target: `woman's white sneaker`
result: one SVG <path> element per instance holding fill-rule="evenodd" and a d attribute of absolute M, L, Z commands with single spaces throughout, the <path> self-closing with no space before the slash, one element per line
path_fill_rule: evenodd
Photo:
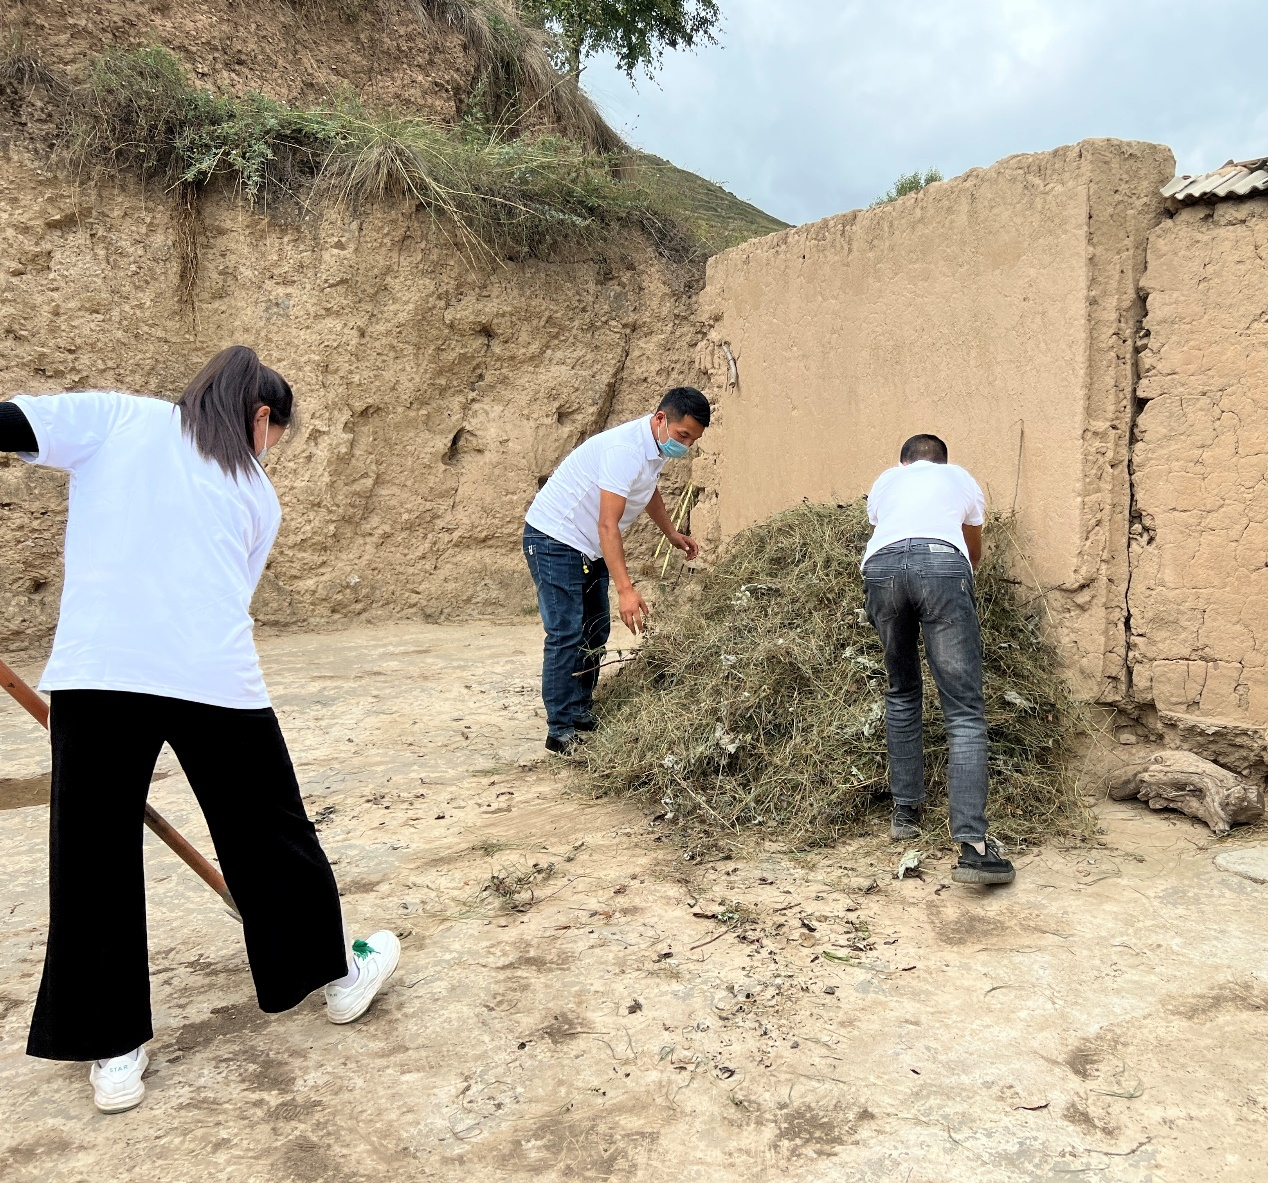
<path fill-rule="evenodd" d="M 142 1047 L 135 1058 L 130 1054 L 110 1059 L 105 1066 L 95 1062 L 90 1069 L 90 1082 L 93 1087 L 96 1106 L 103 1113 L 111 1114 L 127 1111 L 140 1104 L 145 1094 L 145 1087 L 142 1077 L 148 1065 L 148 1055 Z"/>
<path fill-rule="evenodd" d="M 333 1023 L 342 1024 L 351 1022 L 363 1015 L 375 997 L 386 984 L 398 966 L 400 954 L 400 942 L 392 932 L 384 930 L 371 935 L 367 940 L 354 942 L 353 953 L 358 969 L 358 979 L 349 986 L 327 985 L 325 991 L 328 1018 Z"/>

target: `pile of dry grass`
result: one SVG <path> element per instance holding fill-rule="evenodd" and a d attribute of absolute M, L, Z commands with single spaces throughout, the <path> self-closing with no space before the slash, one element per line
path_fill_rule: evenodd
<path fill-rule="evenodd" d="M 662 607 L 636 656 L 607 681 L 597 704 L 602 724 L 579 755 L 594 790 L 643 798 L 694 845 L 740 835 L 777 837 L 796 847 L 809 847 L 861 832 L 876 795 L 887 788 L 884 712 L 885 677 L 880 639 L 866 618 L 860 560 L 870 530 L 863 501 L 846 506 L 807 505 L 777 515 L 735 537 L 715 570 L 696 581 L 672 603 Z M 1009 531 L 997 521 L 987 530 L 991 549 L 976 582 L 984 643 L 993 832 L 1010 841 L 1086 832 L 1088 823 L 1073 774 L 1066 763 L 1067 744 L 1083 722 L 1059 675 L 1054 652 L 1040 634 L 1039 601 L 1024 602 L 1008 572 Z M 932 679 L 926 670 L 926 761 L 933 830 L 944 815 L 946 747 Z"/>

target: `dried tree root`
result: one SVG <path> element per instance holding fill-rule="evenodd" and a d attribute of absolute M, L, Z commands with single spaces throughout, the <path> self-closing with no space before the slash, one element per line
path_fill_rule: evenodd
<path fill-rule="evenodd" d="M 1107 787 L 1110 798 L 1119 801 L 1134 797 L 1146 802 L 1154 810 L 1173 808 L 1203 821 L 1217 834 L 1225 833 L 1235 824 L 1251 823 L 1262 819 L 1265 811 L 1263 786 L 1256 781 L 1239 776 L 1191 752 L 1171 751 L 1156 754 L 1147 762 L 1130 766 L 1111 775 Z"/>

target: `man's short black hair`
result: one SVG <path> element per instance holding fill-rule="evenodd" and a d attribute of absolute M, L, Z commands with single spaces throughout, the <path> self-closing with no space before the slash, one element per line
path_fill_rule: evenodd
<path fill-rule="evenodd" d="M 678 387 L 670 390 L 661 401 L 657 410 L 666 412 L 667 419 L 672 422 L 677 422 L 688 416 L 696 420 L 704 429 L 710 425 L 711 409 L 708 400 L 699 390 L 689 387 Z"/>
<path fill-rule="evenodd" d="M 907 464 L 923 460 L 946 465 L 949 460 L 948 448 L 944 441 L 935 435 L 927 434 L 919 434 L 910 438 L 903 444 L 900 455 L 900 463 Z"/>

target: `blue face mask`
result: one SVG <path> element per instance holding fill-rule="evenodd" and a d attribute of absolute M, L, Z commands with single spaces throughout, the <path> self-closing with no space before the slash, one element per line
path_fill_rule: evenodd
<path fill-rule="evenodd" d="M 669 459 L 681 458 L 689 453 L 689 446 L 669 437 L 663 442 L 656 440 L 658 448 L 663 456 Z"/>

